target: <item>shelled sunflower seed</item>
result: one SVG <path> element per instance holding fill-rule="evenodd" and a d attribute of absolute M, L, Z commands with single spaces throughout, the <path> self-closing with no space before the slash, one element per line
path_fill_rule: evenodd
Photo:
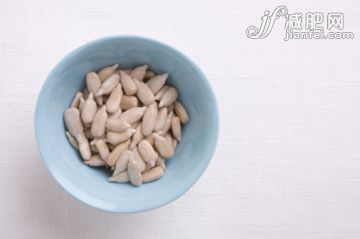
<path fill-rule="evenodd" d="M 112 174 L 108 181 L 120 183 L 129 182 L 136 186 L 159 179 L 163 176 L 166 168 L 165 161 L 173 157 L 177 145 L 181 140 L 181 126 L 189 121 L 189 116 L 185 108 L 178 100 L 178 92 L 176 88 L 166 84 L 169 74 L 165 73 L 157 75 L 144 64 L 133 69 L 118 69 L 118 64 L 103 67 L 99 72 L 90 72 L 85 76 L 86 88 L 76 93 L 71 105 L 64 113 L 65 124 L 67 129 L 65 133 L 71 145 L 78 150 L 86 165 L 94 167 L 104 166 L 112 170 Z"/>

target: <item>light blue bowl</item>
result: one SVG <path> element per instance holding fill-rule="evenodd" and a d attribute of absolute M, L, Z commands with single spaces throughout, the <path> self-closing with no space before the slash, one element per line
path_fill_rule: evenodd
<path fill-rule="evenodd" d="M 73 196 L 83 202 L 93 207 L 107 211 L 124 213 L 144 211 L 162 206 L 174 200 L 183 194 L 194 184 L 204 171 L 209 163 L 213 154 L 217 143 L 219 126 L 217 103 L 209 82 L 197 66 L 187 57 L 175 49 L 156 41 L 139 37 L 129 36 L 115 36 L 101 39 L 91 42 L 77 49 L 64 58 L 51 72 L 43 86 L 37 101 L 35 120 L 36 139 L 43 159 L 49 171 L 60 185 Z M 190 120 L 183 128 L 182 135 L 182 141 L 178 146 L 174 157 L 166 161 L 166 168 L 165 175 L 159 180 L 135 188 L 129 184 L 108 183 L 109 172 L 103 169 L 89 167 L 83 163 L 77 151 L 73 149 L 66 138 L 63 114 L 65 110 L 70 104 L 76 92 L 85 87 L 84 76 L 87 72 L 99 70 L 102 66 L 118 63 L 123 68 L 133 67 L 142 64 L 148 64 L 151 69 L 157 73 L 170 72 L 170 77 L 167 84 L 174 85 L 178 90 L 180 95 L 179 99 L 189 112 Z"/>

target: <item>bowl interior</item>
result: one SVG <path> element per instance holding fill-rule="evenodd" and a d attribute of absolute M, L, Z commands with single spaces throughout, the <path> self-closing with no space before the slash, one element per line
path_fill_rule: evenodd
<path fill-rule="evenodd" d="M 81 47 L 71 53 L 58 64 L 50 74 L 42 89 L 38 100 L 36 112 L 36 136 L 43 160 L 51 173 L 64 188 L 78 199 L 96 208 L 116 212 L 137 212 L 161 206 L 175 199 L 186 191 L 200 176 L 208 164 L 215 149 L 218 135 L 218 115 L 216 102 L 212 91 L 205 77 L 197 67 L 185 56 L 172 48 L 152 40 L 135 37 L 112 37 L 95 41 Z M 148 64 L 151 69 L 157 73 L 170 72 L 170 77 L 167 84 L 174 85 L 180 93 L 179 100 L 183 103 L 190 115 L 190 121 L 182 129 L 182 141 L 178 146 L 174 157 L 166 161 L 166 169 L 165 174 L 160 180 L 137 187 L 126 184 L 109 183 L 107 179 L 111 173 L 104 169 L 92 168 L 83 164 L 77 151 L 73 149 L 66 138 L 63 117 L 63 113 L 70 104 L 76 92 L 85 87 L 84 76 L 87 72 L 99 70 L 102 66 L 118 63 L 121 68 L 133 67 L 141 64 Z"/>

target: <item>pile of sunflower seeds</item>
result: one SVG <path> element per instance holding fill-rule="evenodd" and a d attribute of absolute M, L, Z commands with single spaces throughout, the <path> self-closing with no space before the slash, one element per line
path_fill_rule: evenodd
<path fill-rule="evenodd" d="M 177 144 L 181 142 L 181 125 L 189 122 L 189 116 L 183 105 L 177 100 L 178 92 L 176 88 L 165 84 L 170 74 L 167 73 L 156 75 L 145 65 L 139 66 L 133 69 L 118 69 L 118 64 L 105 67 L 98 72 L 91 72 L 86 75 L 86 87 L 83 91 L 76 94 L 70 107 L 63 113 L 67 129 L 66 134 L 72 146 L 80 152 L 85 164 L 96 167 L 103 166 L 108 167 L 113 171 L 109 181 L 122 183 L 129 182 L 136 186 L 158 179 L 164 175 L 165 168 L 165 160 L 170 158 L 174 155 Z"/>

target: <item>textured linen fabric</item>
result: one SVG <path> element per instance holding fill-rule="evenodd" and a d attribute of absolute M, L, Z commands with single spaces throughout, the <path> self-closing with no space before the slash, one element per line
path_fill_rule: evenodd
<path fill-rule="evenodd" d="M 236 1 L 173 1 L 159 0 L 149 1 L 15 0 L 1 0 L 0 5 L 0 238 L 87 238 L 250 238 L 283 239 L 360 238 L 360 1 L 331 1 Z M 139 214 L 119 215 L 98 211 L 79 202 L 60 188 L 45 169 L 36 146 L 34 134 L 34 112 L 37 95 L 49 71 L 67 53 L 88 41 L 107 35 L 135 34 L 160 40 L 182 51 L 196 62 L 208 77 L 217 97 L 220 113 L 221 127 L 218 147 L 212 161 L 204 174 L 192 189 L 173 203 L 158 209 Z M 245 30 L 249 25 L 260 25 L 260 18 L 266 9 L 271 10 L 281 4 L 286 5 L 291 12 L 324 12 L 339 11 L 345 14 L 345 29 L 354 32 L 355 40 L 303 40 L 283 41 L 284 27 L 277 24 L 268 38 L 259 41 L 246 38 Z"/>

